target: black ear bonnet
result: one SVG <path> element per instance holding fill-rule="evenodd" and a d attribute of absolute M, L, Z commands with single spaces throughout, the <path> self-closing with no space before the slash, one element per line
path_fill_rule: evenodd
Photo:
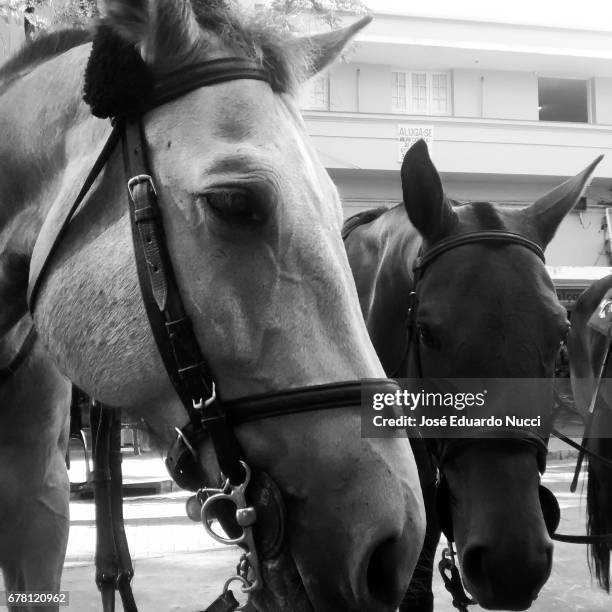
<path fill-rule="evenodd" d="M 145 109 L 153 91 L 154 75 L 134 46 L 120 38 L 108 25 L 100 24 L 97 29 L 93 41 L 92 49 L 86 66 L 83 99 L 89 105 L 94 116 L 102 118 L 138 116 Z"/>

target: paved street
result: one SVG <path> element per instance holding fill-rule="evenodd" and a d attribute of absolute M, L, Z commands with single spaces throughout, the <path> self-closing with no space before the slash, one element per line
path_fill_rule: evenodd
<path fill-rule="evenodd" d="M 220 591 L 222 585 L 232 571 L 239 556 L 237 549 L 223 547 L 207 536 L 201 526 L 190 521 L 185 515 L 184 506 L 187 495 L 179 491 L 125 499 L 126 528 L 135 566 L 134 592 L 142 612 L 193 612 L 204 609 Z M 536 612 L 608 612 L 612 607 L 612 599 L 592 585 L 587 568 L 585 547 L 556 544 L 553 574 L 532 610 Z M 94 520 L 94 510 L 92 501 L 72 501 L 71 506 L 71 530 L 62 588 L 70 592 L 70 609 L 80 612 L 98 612 L 100 608 L 97 590 L 93 582 Z M 584 525 L 583 511 L 585 499 L 569 493 L 568 488 L 574 460 L 551 461 L 544 481 L 558 494 L 563 514 L 561 528 L 564 532 L 583 533 Z M 132 457 L 128 454 L 123 462 L 126 480 L 133 484 L 167 479 L 162 461 L 150 455 Z M 450 598 L 436 575 L 436 612 L 453 612 Z M 72 471 L 74 475 L 82 466 L 75 461 Z M 471 612 L 478 612 L 480 607 L 472 607 Z"/>
<path fill-rule="evenodd" d="M 529 610 L 536 612 L 610 612 L 612 608 L 612 596 L 608 596 L 591 581 L 587 566 L 585 546 L 560 543 L 555 542 L 554 557 L 552 574 L 537 600 Z M 586 503 L 586 489 L 583 496 L 569 493 L 569 484 L 573 475 L 575 459 L 549 461 L 543 483 L 555 493 L 560 504 L 562 516 L 559 532 L 581 534 L 585 533 L 585 522 L 584 514 Z M 456 612 L 451 603 L 450 595 L 446 592 L 440 579 L 436 575 L 437 583 L 435 589 L 436 604 L 435 608 L 436 612 Z M 483 609 L 478 606 L 470 606 L 470 612 L 479 612 Z"/>

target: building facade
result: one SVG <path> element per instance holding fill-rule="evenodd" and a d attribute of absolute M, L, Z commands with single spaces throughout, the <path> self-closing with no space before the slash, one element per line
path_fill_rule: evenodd
<path fill-rule="evenodd" d="M 547 260 L 566 303 L 593 280 L 610 272 L 612 263 L 608 237 L 609 210 L 612 206 L 612 31 L 588 31 L 556 27 L 374 11 L 374 21 L 360 33 L 346 60 L 310 81 L 304 88 L 302 102 L 307 128 L 323 161 L 340 191 L 346 215 L 374 206 L 394 204 L 401 201 L 399 169 L 405 149 L 420 136 L 427 140 L 448 196 L 463 201 L 482 200 L 523 207 L 582 169 L 601 153 L 605 155 L 577 208 L 568 215 L 547 251 Z"/>
<path fill-rule="evenodd" d="M 460 200 L 484 200 L 523 207 L 582 169 L 600 153 L 605 156 L 578 207 L 568 215 L 547 250 L 547 259 L 558 285 L 564 287 L 566 300 L 598 277 L 611 272 L 612 258 L 609 239 L 612 202 L 612 24 L 602 24 L 602 29 L 582 30 L 525 23 L 467 19 L 406 12 L 373 11 L 374 21 L 357 36 L 356 43 L 341 62 L 304 85 L 301 101 L 307 127 L 323 162 L 338 187 L 347 216 L 365 208 L 401 202 L 399 169 L 405 149 L 420 136 L 426 139 L 448 196 Z M 12 53 L 26 40 L 23 21 L 0 22 L 0 61 Z M 310 30 L 322 27 L 306 18 L 303 25 Z"/>

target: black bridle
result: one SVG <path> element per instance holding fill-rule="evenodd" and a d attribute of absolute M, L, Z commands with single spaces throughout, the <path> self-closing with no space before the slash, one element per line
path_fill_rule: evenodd
<path fill-rule="evenodd" d="M 122 144 L 131 227 L 140 289 L 151 329 L 168 375 L 187 414 L 188 423 L 178 431 L 177 440 L 169 452 L 166 464 L 173 478 L 184 487 L 201 489 L 205 483 L 197 446 L 206 438 L 212 441 L 220 468 L 227 481 L 227 486 L 238 488 L 245 486 L 247 474 L 245 455 L 234 433 L 234 427 L 240 423 L 315 410 L 323 410 L 360 405 L 363 386 L 373 385 L 391 390 L 397 389 L 396 382 L 386 379 L 364 382 L 357 380 L 294 388 L 287 391 L 260 394 L 228 401 L 223 400 L 210 367 L 196 337 L 190 320 L 185 310 L 166 245 L 163 222 L 156 189 L 148 161 L 141 118 L 143 113 L 182 96 L 195 89 L 238 79 L 252 79 L 270 83 L 270 75 L 253 61 L 242 58 L 229 58 L 199 63 L 168 75 L 154 85 L 153 94 L 137 117 L 114 117 L 112 130 L 74 202 L 62 211 L 58 229 L 51 235 L 38 236 L 37 246 L 42 254 L 31 267 L 28 301 L 30 312 L 34 313 L 39 290 L 54 254 L 70 226 L 71 221 L 118 144 Z"/>
<path fill-rule="evenodd" d="M 501 230 L 489 230 L 487 231 L 476 231 L 449 237 L 436 242 L 428 248 L 421 252 L 415 261 L 413 267 L 414 276 L 413 289 L 409 297 L 409 306 L 407 326 L 408 330 L 408 345 L 406 358 L 413 354 L 417 378 L 423 378 L 423 374 L 418 329 L 417 314 L 419 303 L 419 287 L 428 266 L 441 255 L 458 247 L 471 244 L 480 244 L 500 246 L 512 244 L 523 247 L 531 251 L 544 263 L 545 257 L 542 248 L 535 242 L 519 234 Z M 539 468 L 542 473 L 546 465 L 547 440 L 529 430 L 516 429 L 509 432 L 486 429 L 488 437 L 505 437 L 535 448 Z M 437 458 L 440 472 L 443 472 L 444 464 L 453 456 L 475 440 L 469 438 L 443 439 L 438 443 Z"/>
<path fill-rule="evenodd" d="M 418 378 L 423 378 L 423 374 L 417 326 L 417 315 L 419 300 L 419 285 L 428 266 L 441 255 L 457 247 L 470 244 L 517 245 L 529 249 L 545 264 L 545 256 L 540 245 L 519 234 L 500 230 L 472 232 L 450 237 L 437 242 L 419 254 L 413 266 L 414 273 L 413 290 L 410 295 L 407 324 L 408 334 L 407 345 L 398 367 L 398 371 L 404 368 L 412 354 Z M 450 491 L 444 475 L 444 467 L 447 462 L 469 445 L 474 443 L 473 437 L 437 440 L 432 450 L 438 464 L 439 478 L 436 499 L 436 510 L 441 529 L 448 541 L 448 545 L 439 564 L 439 568 L 444 584 L 453 597 L 453 605 L 462 612 L 466 612 L 469 605 L 476 603 L 465 593 L 455 559 L 453 526 L 450 514 Z M 586 544 L 612 543 L 612 534 L 592 535 L 571 535 L 555 533 L 560 521 L 560 510 L 558 502 L 550 490 L 540 484 L 539 496 L 547 529 L 551 538 L 562 542 Z M 529 446 L 535 450 L 539 472 L 545 473 L 548 439 L 530 430 L 519 429 L 498 431 L 486 429 L 486 437 L 513 441 Z M 576 443 L 552 427 L 551 433 L 579 451 L 581 456 L 585 454 L 611 468 L 612 462 L 589 450 L 584 439 L 581 445 Z"/>
<path fill-rule="evenodd" d="M 420 284 L 429 265 L 441 255 L 457 247 L 473 244 L 482 244 L 498 246 L 517 245 L 529 249 L 544 263 L 545 259 L 543 251 L 539 245 L 519 234 L 498 230 L 476 231 L 449 237 L 436 242 L 424 250 L 422 246 L 413 266 L 413 289 L 409 296 L 409 304 L 407 320 L 407 346 L 398 365 L 398 370 L 407 367 L 412 355 L 417 377 L 423 379 L 423 372 L 417 318 L 419 303 Z M 454 537 L 450 505 L 451 501 L 450 490 L 444 475 L 445 464 L 464 449 L 475 442 L 474 438 L 447 438 L 436 440 L 428 440 L 431 451 L 437 462 L 439 474 L 435 501 L 436 513 L 441 530 L 447 539 L 447 546 L 439 563 L 438 568 L 444 584 L 451 595 L 453 606 L 461 612 L 467 612 L 468 606 L 476 603 L 465 591 L 457 564 L 453 545 Z M 510 438 L 515 441 L 535 449 L 539 472 L 543 473 L 546 464 L 547 440 L 529 430 L 516 429 L 511 432 L 486 430 L 486 437 Z M 551 518 L 547 528 L 552 534 L 558 525 L 558 513 L 553 510 L 558 507 L 555 497 L 546 489 L 540 486 L 540 500 L 552 508 L 546 514 Z"/>
<path fill-rule="evenodd" d="M 24 362 L 32 350 L 37 339 L 37 334 L 35 329 L 32 325 L 9 364 L 1 368 L 0 369 L 0 384 L 4 381 L 12 377 Z"/>
<path fill-rule="evenodd" d="M 112 131 L 73 204 L 64 210 L 62 218 L 54 235 L 41 240 L 44 251 L 31 270 L 28 297 L 29 312 L 34 312 L 40 286 L 54 254 L 70 226 L 71 221 L 118 144 L 122 141 L 131 224 L 140 288 L 152 331 L 167 372 L 195 430 L 206 429 L 214 443 L 223 473 L 234 483 L 240 483 L 244 477 L 244 468 L 239 464 L 243 455 L 229 425 L 283 414 L 325 409 L 358 404 L 361 399 L 362 381 L 347 381 L 292 389 L 286 392 L 256 395 L 226 402 L 222 400 L 210 367 L 204 357 L 183 304 L 166 246 L 161 212 L 156 189 L 149 167 L 140 117 L 115 119 Z M 154 86 L 154 96 L 145 109 L 149 110 L 178 98 L 195 89 L 238 79 L 253 79 L 269 82 L 269 74 L 253 61 L 242 58 L 226 58 L 201 63 L 168 75 Z M 382 379 L 380 385 L 396 387 L 393 381 Z"/>

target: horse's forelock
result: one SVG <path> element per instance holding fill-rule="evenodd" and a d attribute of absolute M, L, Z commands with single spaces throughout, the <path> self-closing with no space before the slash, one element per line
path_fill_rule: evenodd
<path fill-rule="evenodd" d="M 139 48 L 155 73 L 167 73 L 210 59 L 212 53 L 221 48 L 235 55 L 255 60 L 269 71 L 274 89 L 283 92 L 293 92 L 304 77 L 308 68 L 309 58 L 306 51 L 294 45 L 287 45 L 289 34 L 274 27 L 270 18 L 265 15 L 250 15 L 232 3 L 228 3 L 223 0 L 194 0 L 179 2 L 161 2 L 154 4 L 144 1 L 133 3 L 113 1 L 107 2 L 108 12 L 106 20 L 120 37 Z"/>
<path fill-rule="evenodd" d="M 481 227 L 479 229 L 494 230 L 506 230 L 506 225 L 498 208 L 493 204 L 489 202 L 472 202 L 469 206 L 473 212 L 475 218 Z"/>
<path fill-rule="evenodd" d="M 237 8 L 235 4 L 228 5 L 224 0 L 192 0 L 193 13 L 201 29 L 201 36 L 205 38 L 212 33 L 219 39 L 222 44 L 236 53 L 258 61 L 268 70 L 273 81 L 272 85 L 276 90 L 284 92 L 293 92 L 306 74 L 310 59 L 304 49 L 287 44 L 290 35 L 273 26 L 270 15 L 265 10 L 256 16 L 248 14 Z M 206 47 L 202 45 L 198 52 L 205 51 Z"/>

